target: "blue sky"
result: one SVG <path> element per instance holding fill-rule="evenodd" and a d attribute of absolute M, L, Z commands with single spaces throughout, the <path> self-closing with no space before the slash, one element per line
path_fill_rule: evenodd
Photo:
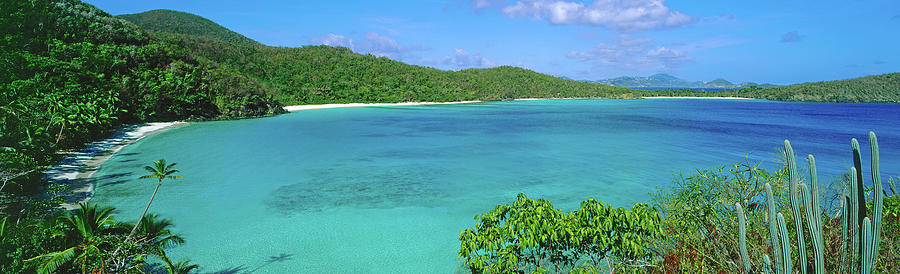
<path fill-rule="evenodd" d="M 596 1 L 512 0 L 323 1 L 236 1 L 232 0 L 204 1 L 179 0 L 129 1 L 87 0 L 92 4 L 112 14 L 136 13 L 154 9 L 173 9 L 197 14 L 267 45 L 293 47 L 315 44 L 346 46 L 358 52 L 378 55 L 413 64 L 453 70 L 504 65 L 520 66 L 544 73 L 577 79 L 593 80 L 624 76 L 646 76 L 656 73 L 667 73 L 689 80 L 710 80 L 724 78 L 731 81 L 784 84 L 849 78 L 900 71 L 900 1 L 830 1 L 768 1 L 600 0 Z"/>

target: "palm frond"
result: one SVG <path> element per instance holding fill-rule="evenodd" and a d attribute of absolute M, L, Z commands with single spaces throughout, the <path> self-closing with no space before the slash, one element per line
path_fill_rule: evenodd
<path fill-rule="evenodd" d="M 5 240 L 5 232 L 7 224 L 7 218 L 9 217 L 2 217 L 4 218 L 0 219 L 0 240 L 1 242 L 4 238 Z"/>
<path fill-rule="evenodd" d="M 63 265 L 71 261 L 75 257 L 76 253 L 75 247 L 72 247 L 65 250 L 50 253 L 42 255 L 26 260 L 28 262 L 37 261 L 38 263 L 35 269 L 37 273 L 42 274 L 55 272 Z"/>

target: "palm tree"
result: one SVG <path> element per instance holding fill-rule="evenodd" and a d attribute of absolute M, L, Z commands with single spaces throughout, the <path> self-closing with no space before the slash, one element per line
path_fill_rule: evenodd
<path fill-rule="evenodd" d="M 151 213 L 152 214 L 147 214 L 143 220 L 139 229 L 139 234 L 147 238 L 148 245 L 150 246 L 157 255 L 165 256 L 164 248 L 167 248 L 183 244 L 184 240 L 181 235 L 173 233 L 169 228 L 172 226 L 171 220 L 159 218 L 159 216 Z"/>
<path fill-rule="evenodd" d="M 55 232 L 53 236 L 62 236 L 70 247 L 61 251 L 52 252 L 29 259 L 26 261 L 38 261 L 37 273 L 49 273 L 57 271 L 63 265 L 73 260 L 77 263 L 81 263 L 81 272 L 88 272 L 87 265 L 92 262 L 95 257 L 101 254 L 103 232 L 115 226 L 112 213 L 114 208 L 109 207 L 97 208 L 97 204 L 80 203 L 77 210 L 59 218 L 58 221 L 63 227 L 62 231 Z"/>
<path fill-rule="evenodd" d="M 164 261 L 166 270 L 168 274 L 186 274 L 195 269 L 200 267 L 196 264 L 190 264 L 190 260 L 180 261 L 176 263 L 173 263 L 170 258 L 165 256 L 161 256 L 162 260 Z"/>
<path fill-rule="evenodd" d="M 172 168 L 177 164 L 174 163 L 167 165 L 165 159 L 161 159 L 154 162 L 155 167 L 145 166 L 144 169 L 152 173 L 150 174 L 139 177 L 139 179 L 156 178 L 158 179 L 158 183 L 145 208 L 140 217 L 126 239 L 126 243 L 136 231 L 138 227 L 142 224 L 142 221 L 148 210 L 156 194 L 164 179 L 168 178 L 175 179 L 175 178 L 184 177 L 180 175 L 173 175 L 180 171 Z"/>

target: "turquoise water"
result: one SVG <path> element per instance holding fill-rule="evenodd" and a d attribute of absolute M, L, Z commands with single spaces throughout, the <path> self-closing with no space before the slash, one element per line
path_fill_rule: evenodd
<path fill-rule="evenodd" d="M 153 135 L 123 149 L 104 164 L 95 176 L 97 183 L 95 201 L 118 207 L 119 215 L 137 218 L 156 184 L 135 179 L 144 173 L 141 167 L 160 157 L 176 163 L 184 178 L 164 183 L 150 210 L 172 219 L 188 243 L 169 251 L 172 258 L 188 258 L 202 266 L 203 272 L 262 273 L 312 272 L 445 273 L 457 270 L 458 232 L 474 224 L 473 217 L 499 204 L 513 201 L 517 193 L 551 200 L 557 207 L 572 209 L 589 196 L 620 206 L 647 200 L 655 188 L 668 186 L 677 172 L 741 161 L 748 156 L 774 168 L 777 150 L 785 138 L 790 138 L 798 155 L 815 154 L 823 180 L 836 177 L 850 165 L 849 139 L 856 136 L 867 150 L 866 133 L 874 129 L 879 136 L 884 176 L 900 176 L 900 105 L 794 103 L 732 100 L 655 99 L 651 100 L 549 100 L 425 106 L 346 108 L 302 111 L 264 119 L 197 123 Z"/>

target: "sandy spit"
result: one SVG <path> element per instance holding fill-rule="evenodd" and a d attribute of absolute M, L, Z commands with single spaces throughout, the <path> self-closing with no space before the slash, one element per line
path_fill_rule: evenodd
<path fill-rule="evenodd" d="M 127 145 L 147 136 L 169 129 L 189 124 L 185 122 L 159 122 L 157 123 L 150 123 L 131 125 L 120 128 L 112 137 L 91 143 L 80 151 L 67 156 L 56 165 L 44 171 L 44 178 L 52 183 L 63 184 L 68 184 L 71 191 L 70 195 L 64 198 L 70 202 L 60 205 L 67 210 L 78 209 L 78 203 L 90 200 L 93 196 L 94 184 L 90 177 L 94 174 L 101 164 L 107 160 L 115 153 Z"/>
<path fill-rule="evenodd" d="M 361 107 L 384 106 L 404 106 L 427 105 L 435 105 L 458 104 L 478 103 L 482 101 L 458 101 L 456 102 L 416 102 L 394 103 L 359 103 L 337 104 L 304 105 L 285 106 L 284 109 L 291 112 L 296 111 L 316 109 L 343 108 L 348 107 Z"/>

